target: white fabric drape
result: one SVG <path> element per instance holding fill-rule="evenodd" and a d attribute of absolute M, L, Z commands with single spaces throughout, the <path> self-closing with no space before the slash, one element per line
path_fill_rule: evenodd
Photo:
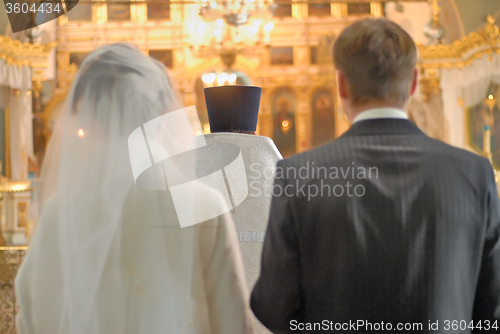
<path fill-rule="evenodd" d="M 471 66 L 468 66 L 461 69 L 458 68 L 442 69 L 440 84 L 442 91 L 445 118 L 450 125 L 449 130 L 450 134 L 449 139 L 450 144 L 461 148 L 465 147 L 465 128 L 464 109 L 479 104 L 486 96 L 487 90 L 491 83 L 500 84 L 500 54 L 495 54 L 491 56 L 486 55 L 479 59 L 474 61 Z M 460 98 L 463 102 L 463 106 L 459 105 Z"/>
<path fill-rule="evenodd" d="M 32 89 L 31 72 L 31 68 L 28 66 L 19 66 L 11 64 L 7 64 L 6 60 L 0 59 L 0 85 L 9 87 L 13 89 Z"/>
<path fill-rule="evenodd" d="M 9 124 L 10 134 L 10 156 L 11 178 L 15 180 L 23 179 L 27 178 L 28 172 L 28 165 L 26 157 L 34 158 L 33 147 L 32 106 L 31 87 L 32 89 L 31 70 L 30 66 L 20 66 L 9 64 L 4 60 L 0 59 L 0 92 L 0 107 L 4 109 L 8 109 L 10 118 Z"/>

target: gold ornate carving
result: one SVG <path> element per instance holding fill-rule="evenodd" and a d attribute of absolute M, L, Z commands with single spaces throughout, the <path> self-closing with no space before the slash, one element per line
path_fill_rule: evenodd
<path fill-rule="evenodd" d="M 432 94 L 438 95 L 440 91 L 440 77 L 436 68 L 432 68 L 428 69 L 422 69 L 420 78 L 419 82 L 420 84 L 420 88 L 423 98 L 424 102 L 429 101 L 431 93 Z"/>
<path fill-rule="evenodd" d="M 28 224 L 28 203 L 26 202 L 18 202 L 17 205 L 17 227 L 20 228 L 26 228 Z"/>
<path fill-rule="evenodd" d="M 18 311 L 18 307 L 14 291 L 14 280 L 18 270 L 26 254 L 28 247 L 0 247 L 0 317 L 2 320 L 0 323 L 0 333 L 9 333 L 13 334 L 17 332 L 15 328 L 15 318 Z"/>
<path fill-rule="evenodd" d="M 331 15 L 336 18 L 344 18 L 348 16 L 348 4 L 346 3 L 331 3 Z"/>
<path fill-rule="evenodd" d="M 74 64 L 70 64 L 70 57 L 68 52 L 57 52 L 57 67 L 58 83 L 58 87 L 64 90 L 70 86 L 72 81 L 78 70 L 78 67 Z"/>
<path fill-rule="evenodd" d="M 12 181 L 0 174 L 0 194 L 1 196 L 1 193 L 6 193 L 19 192 L 28 190 L 30 185 L 30 181 Z M 1 169 L 2 165 L 0 163 L 0 172 L 1 174 Z"/>
<path fill-rule="evenodd" d="M 107 6 L 104 0 L 91 0 L 98 3 L 103 2 L 102 4 L 93 4 L 92 7 L 92 22 L 95 23 L 99 24 L 106 23 L 107 21 Z"/>
<path fill-rule="evenodd" d="M 131 18 L 131 22 L 143 23 L 147 21 L 148 17 L 147 12 L 147 4 L 143 3 L 139 4 L 132 4 L 130 7 Z M 139 0 L 132 0 L 133 2 Z"/>
<path fill-rule="evenodd" d="M 107 42 L 113 43 L 124 42 L 133 42 L 135 38 L 132 36 L 116 36 L 111 37 L 111 36 L 107 38 Z"/>
<path fill-rule="evenodd" d="M 35 80 L 37 81 L 33 81 L 32 86 L 33 91 L 33 95 L 35 98 L 39 98 L 40 94 L 41 89 L 42 91 L 43 86 L 42 82 L 39 80 Z M 28 95 L 31 95 L 31 90 L 30 92 L 29 90 L 30 94 Z"/>
<path fill-rule="evenodd" d="M 382 17 L 383 15 L 383 10 L 382 3 L 380 2 L 371 2 L 370 5 L 370 9 L 371 15 L 375 16 L 376 17 Z"/>
<path fill-rule="evenodd" d="M 179 35 L 171 34 L 164 34 L 160 35 L 149 35 L 148 38 L 149 41 L 170 41 L 174 40 L 174 41 L 178 40 L 182 37 L 179 33 Z M 118 37 L 121 38 L 128 38 L 126 37 Z M 130 39 L 133 40 L 133 38 Z"/>
<path fill-rule="evenodd" d="M 278 75 L 280 76 L 275 76 L 271 77 L 272 82 L 279 85 L 289 85 L 294 82 L 294 78 L 288 76 Z"/>
<path fill-rule="evenodd" d="M 431 11 L 432 9 L 433 21 L 437 24 L 438 24 L 440 20 L 439 14 L 441 11 L 441 7 L 440 9 L 439 2 L 441 0 L 429 0 L 427 1 L 432 2 Z"/>
<path fill-rule="evenodd" d="M 37 43 L 23 43 L 18 40 L 14 40 L 9 37 L 0 35 L 0 58 L 6 61 L 7 65 L 15 65 L 19 67 L 24 66 L 29 66 L 33 68 L 48 68 L 48 59 L 50 52 L 58 43 L 54 42 L 44 45 Z"/>
<path fill-rule="evenodd" d="M 90 42 L 94 41 L 95 37 L 93 36 L 87 36 L 83 37 L 67 37 L 65 38 L 65 42 L 71 43 L 80 42 Z"/>
<path fill-rule="evenodd" d="M 307 17 L 308 15 L 308 4 L 300 0 L 292 0 L 292 4 L 291 6 L 292 12 L 292 16 L 293 18 L 302 19 Z M 299 2 L 301 3 L 296 3 Z"/>
<path fill-rule="evenodd" d="M 298 32 L 296 31 L 291 31 L 293 32 L 287 31 L 281 32 L 277 32 L 273 30 L 272 32 L 271 30 L 271 39 L 282 38 L 293 37 L 297 36 Z"/>
<path fill-rule="evenodd" d="M 423 62 L 422 67 L 446 67 L 444 68 L 457 67 L 461 68 L 471 64 L 475 59 L 480 58 L 486 54 L 500 53 L 500 30 L 492 16 L 488 16 L 488 24 L 484 29 L 474 32 L 449 45 L 436 45 L 426 46 L 418 45 L 419 52 Z"/>

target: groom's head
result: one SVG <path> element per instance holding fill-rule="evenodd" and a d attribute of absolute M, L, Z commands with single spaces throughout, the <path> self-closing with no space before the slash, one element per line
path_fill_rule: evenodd
<path fill-rule="evenodd" d="M 416 67 L 417 57 L 417 48 L 411 37 L 398 25 L 386 19 L 366 19 L 354 23 L 343 31 L 336 41 L 334 47 L 333 56 L 335 66 L 338 72 L 338 87 L 346 115 L 352 120 L 356 115 L 365 110 L 381 107 L 393 107 L 401 109 L 405 109 L 409 99 L 416 89 L 417 75 Z"/>

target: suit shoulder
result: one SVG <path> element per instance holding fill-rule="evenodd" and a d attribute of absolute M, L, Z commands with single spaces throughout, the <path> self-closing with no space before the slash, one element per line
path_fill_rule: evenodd
<path fill-rule="evenodd" d="M 422 152 L 432 158 L 437 158 L 451 160 L 458 164 L 463 168 L 472 168 L 476 169 L 481 165 L 480 169 L 484 172 L 484 168 L 491 169 L 491 165 L 487 159 L 473 152 L 467 150 L 452 146 L 441 141 L 425 136 L 418 136 L 420 139 L 414 139 L 410 145 L 414 145 L 421 148 Z M 333 141 L 313 149 L 298 154 L 280 161 L 277 165 L 282 167 L 295 166 L 295 167 L 304 165 L 308 162 L 321 160 L 327 162 L 333 159 L 351 157 L 353 151 L 351 149 L 357 147 L 355 141 L 351 137 L 345 138 L 341 137 Z"/>
<path fill-rule="evenodd" d="M 309 161 L 315 160 L 321 157 L 327 155 L 331 155 L 339 146 L 339 142 L 338 144 L 339 139 L 338 139 L 310 150 L 305 151 L 284 159 L 278 162 L 278 165 L 285 166 L 294 166 L 301 165 Z"/>
<path fill-rule="evenodd" d="M 479 155 L 479 154 L 473 152 L 447 144 L 439 140 L 427 137 L 429 144 L 436 148 L 434 152 L 454 158 L 464 162 L 478 164 L 491 168 L 491 164 L 490 164 L 488 159 Z"/>

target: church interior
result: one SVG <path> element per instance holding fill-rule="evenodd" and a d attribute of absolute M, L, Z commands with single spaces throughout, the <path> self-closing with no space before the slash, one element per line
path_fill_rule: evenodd
<path fill-rule="evenodd" d="M 15 333 L 16 303 L 13 286 L 15 274 L 28 248 L 33 225 L 32 200 L 47 147 L 75 75 L 86 55 L 102 45 L 126 41 L 165 65 L 179 90 L 186 106 L 194 105 L 204 133 L 210 132 L 203 88 L 225 85 L 249 85 L 263 88 L 256 134 L 272 138 L 283 156 L 287 157 L 314 148 L 337 138 L 351 126 L 339 102 L 332 56 L 333 43 L 344 27 L 364 17 L 385 17 L 401 25 L 417 43 L 419 80 L 417 92 L 410 101 L 408 111 L 410 119 L 429 136 L 489 158 L 495 170 L 500 169 L 500 0 L 442 0 L 380 1 L 358 0 L 347 1 L 327 0 L 223 0 L 81 0 L 76 3 L 61 1 L 62 14 L 49 20 L 43 15 L 32 16 L 29 29 L 13 32 L 15 17 L 0 9 L 0 105 L 0 334 Z"/>

